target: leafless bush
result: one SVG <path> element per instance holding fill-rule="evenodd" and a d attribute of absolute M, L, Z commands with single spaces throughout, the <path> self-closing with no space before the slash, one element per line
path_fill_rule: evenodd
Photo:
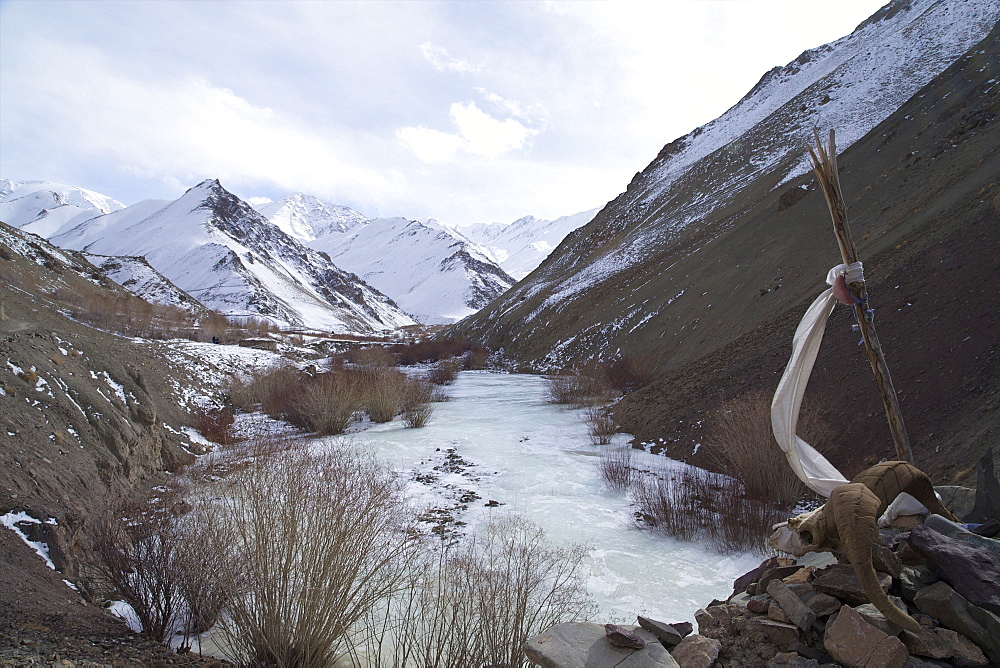
<path fill-rule="evenodd" d="M 383 347 L 379 346 L 373 346 L 375 347 L 361 348 L 348 351 L 345 356 L 348 362 L 361 366 L 380 368 L 387 368 L 396 366 L 396 358 L 390 351 Z"/>
<path fill-rule="evenodd" d="M 136 504 L 122 504 L 109 509 L 94 519 L 86 531 L 91 547 L 90 566 L 107 587 L 133 609 L 145 635 L 158 642 L 165 641 L 176 627 L 181 612 L 177 560 L 182 538 L 170 514 L 152 513 Z"/>
<path fill-rule="evenodd" d="M 759 391 L 745 394 L 725 402 L 712 418 L 706 437 L 706 444 L 717 466 L 742 482 L 749 497 L 791 507 L 807 490 L 789 466 L 784 453 L 778 446 L 773 435 L 770 416 L 771 396 Z M 798 432 L 807 440 L 814 439 L 824 440 L 830 438 L 831 431 L 812 408 L 804 404 L 800 415 Z"/>
<path fill-rule="evenodd" d="M 217 623 L 234 592 L 234 586 L 227 573 L 226 562 L 227 556 L 213 547 L 203 534 L 205 528 L 213 524 L 206 514 L 214 511 L 214 504 L 206 500 L 179 522 L 186 538 L 181 544 L 177 557 L 179 591 L 185 603 L 182 628 L 185 635 L 200 634 L 209 630 Z"/>
<path fill-rule="evenodd" d="M 192 426 L 204 437 L 209 440 L 222 445 L 230 445 L 238 441 L 233 429 L 235 419 L 232 411 L 227 408 L 214 408 L 208 409 L 202 408 L 195 412 Z"/>
<path fill-rule="evenodd" d="M 522 650 L 525 639 L 555 624 L 589 618 L 597 609 L 587 593 L 580 570 L 585 549 L 579 546 L 558 549 L 547 542 L 541 529 L 516 515 L 490 524 L 465 543 L 441 547 L 422 561 L 408 588 L 397 595 L 381 617 L 375 616 L 364 630 L 369 657 L 378 656 L 388 665 L 451 668 L 488 665 L 527 666 Z M 382 632 L 392 628 L 391 638 Z M 380 656 L 387 651 L 393 656 Z"/>
<path fill-rule="evenodd" d="M 631 447 L 626 446 L 607 448 L 602 455 L 598 465 L 599 474 L 601 478 L 610 489 L 621 492 L 627 491 L 633 484 L 636 478 L 636 473 L 632 465 Z"/>
<path fill-rule="evenodd" d="M 705 542 L 714 549 L 724 553 L 743 552 L 765 555 L 771 552 L 766 542 L 772 525 L 788 516 L 785 508 L 747 497 L 741 484 L 728 476 L 697 469 L 685 469 L 681 472 L 661 472 L 640 482 L 633 487 L 637 522 L 640 527 L 657 531 L 685 540 L 697 539 Z"/>
<path fill-rule="evenodd" d="M 611 408 L 604 406 L 592 406 L 585 412 L 584 417 L 592 443 L 596 445 L 606 445 L 610 443 L 615 433 L 617 433 L 616 426 Z"/>
<path fill-rule="evenodd" d="M 419 428 L 424 426 L 433 413 L 434 408 L 431 402 L 436 388 L 426 379 L 418 378 L 408 379 L 404 388 L 402 407 L 404 424 L 410 428 Z"/>
<path fill-rule="evenodd" d="M 549 377 L 549 401 L 552 403 L 569 405 L 578 408 L 603 404 L 608 402 L 611 398 L 611 390 L 601 379 L 578 370 L 575 370 L 567 374 L 558 375 Z"/>
<path fill-rule="evenodd" d="M 436 385 L 450 385 L 457 379 L 458 374 L 462 367 L 462 361 L 457 358 L 444 358 L 438 362 L 431 371 L 429 375 L 430 382 Z"/>
<path fill-rule="evenodd" d="M 405 376 L 399 371 L 395 369 L 377 369 L 368 369 L 364 375 L 364 403 L 366 411 L 373 422 L 380 423 L 390 422 L 400 412 L 403 398 L 406 381 Z"/>
<path fill-rule="evenodd" d="M 327 666 L 347 649 L 348 632 L 370 609 L 405 584 L 405 568 L 418 544 L 414 533 L 406 524 L 408 513 L 402 482 L 391 469 L 354 450 L 341 446 L 317 454 L 300 448 L 285 449 L 252 460 L 248 466 L 232 473 L 221 491 L 219 518 L 207 533 L 215 550 L 226 556 L 227 569 L 238 588 L 221 621 L 217 637 L 230 659 L 241 665 Z"/>
<path fill-rule="evenodd" d="M 463 369 L 468 370 L 481 370 L 486 369 L 489 359 L 489 351 L 481 345 L 473 344 L 471 348 L 462 356 L 463 364 Z"/>
<path fill-rule="evenodd" d="M 320 373 L 303 381 L 292 401 L 294 407 L 290 412 L 290 418 L 295 424 L 321 435 L 342 434 L 356 418 L 363 405 L 363 395 L 358 375 L 346 369 L 338 372 Z"/>

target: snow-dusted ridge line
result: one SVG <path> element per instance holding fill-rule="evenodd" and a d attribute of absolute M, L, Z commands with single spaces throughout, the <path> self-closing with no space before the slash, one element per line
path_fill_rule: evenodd
<path fill-rule="evenodd" d="M 520 285 L 525 295 L 549 290 L 543 309 L 555 308 L 633 265 L 653 248 L 662 246 L 735 198 L 744 187 L 767 174 L 777 174 L 777 184 L 809 170 L 805 147 L 813 128 L 836 128 L 838 149 L 845 151 L 987 34 L 1000 17 L 1000 3 L 953 0 L 894 0 L 846 37 L 804 53 L 784 67 L 769 71 L 748 94 L 720 117 L 671 142 L 614 203 L 615 213 L 606 219 L 607 232 L 627 235 L 618 245 L 578 267 L 578 253 L 564 252 L 545 272 L 530 279 L 532 286 Z M 683 191 L 696 194 L 680 201 L 672 194 Z M 586 246 L 586 238 L 574 241 Z"/>

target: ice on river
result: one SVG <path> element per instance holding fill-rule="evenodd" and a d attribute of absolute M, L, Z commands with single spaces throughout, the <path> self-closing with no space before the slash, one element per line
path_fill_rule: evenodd
<path fill-rule="evenodd" d="M 748 555 L 719 555 L 696 544 L 640 531 L 633 527 L 628 497 L 605 488 L 596 470 L 603 447 L 591 444 L 581 411 L 564 409 L 546 402 L 547 381 L 539 376 L 464 371 L 448 390 L 453 400 L 435 405 L 435 412 L 424 429 L 405 429 L 399 420 L 374 426 L 352 437 L 407 473 L 416 494 L 437 505 L 459 504 L 464 497 L 467 508 L 455 517 L 468 523 L 469 529 L 497 514 L 516 513 L 526 516 L 544 529 L 549 539 L 558 544 L 580 543 L 590 547 L 588 587 L 601 607 L 599 621 L 635 622 L 636 613 L 670 622 L 693 618 L 694 611 L 715 599 L 729 596 L 733 579 L 757 565 L 760 560 Z M 635 465 L 663 465 L 664 458 L 634 450 Z M 495 508 L 485 507 L 489 499 L 505 504 Z"/>

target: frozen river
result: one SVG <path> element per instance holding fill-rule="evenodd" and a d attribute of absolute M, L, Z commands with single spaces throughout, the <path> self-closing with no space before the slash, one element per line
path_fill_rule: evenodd
<path fill-rule="evenodd" d="M 452 401 L 435 404 L 435 411 L 425 428 L 405 429 L 399 420 L 374 426 L 351 437 L 408 473 L 415 494 L 423 501 L 441 506 L 456 506 L 464 496 L 467 507 L 455 516 L 473 528 L 492 514 L 519 513 L 544 528 L 549 539 L 558 544 L 580 543 L 592 548 L 586 564 L 589 571 L 588 586 L 600 607 L 599 621 L 634 623 L 636 613 L 667 621 L 693 620 L 693 612 L 716 598 L 728 597 L 733 579 L 757 565 L 760 560 L 748 555 L 724 556 L 704 549 L 698 545 L 640 531 L 633 527 L 628 497 L 607 489 L 599 478 L 597 467 L 603 446 L 592 445 L 580 412 L 546 403 L 547 381 L 537 376 L 463 371 L 454 385 L 446 388 Z M 664 459 L 635 450 L 634 464 L 649 466 L 663 463 Z M 487 508 L 489 499 L 504 505 Z"/>

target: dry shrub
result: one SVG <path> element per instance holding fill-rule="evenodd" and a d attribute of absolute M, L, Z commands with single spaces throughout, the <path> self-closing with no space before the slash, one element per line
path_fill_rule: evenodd
<path fill-rule="evenodd" d="M 413 378 L 407 380 L 404 390 L 402 403 L 403 421 L 407 428 L 419 428 L 424 426 L 435 410 L 431 403 L 436 388 L 428 380 L 420 378 Z"/>
<path fill-rule="evenodd" d="M 406 384 L 406 376 L 396 369 L 377 368 L 365 370 L 363 377 L 363 388 L 365 409 L 372 421 L 378 423 L 384 423 L 392 421 L 401 410 Z"/>
<path fill-rule="evenodd" d="M 305 379 L 294 399 L 294 413 L 289 416 L 293 423 L 321 435 L 342 434 L 356 418 L 363 405 L 363 396 L 358 374 L 345 369 L 338 372 L 324 373 Z"/>
<path fill-rule="evenodd" d="M 87 528 L 87 534 L 91 547 L 89 564 L 100 580 L 117 597 L 129 604 L 135 613 L 144 635 L 161 643 L 173 632 L 180 618 L 179 576 L 176 564 L 182 537 L 169 514 L 150 512 L 136 504 L 114 506 L 94 518 Z"/>
<path fill-rule="evenodd" d="M 540 528 L 522 518 L 513 516 L 488 524 L 466 542 L 450 546 L 440 544 L 416 566 L 409 588 L 401 592 L 381 615 L 371 617 L 358 644 L 367 649 L 368 657 L 380 656 L 387 665 L 420 667 L 463 668 L 470 666 L 528 666 L 522 647 L 527 638 L 559 623 L 589 619 L 597 610 L 585 587 L 580 565 L 587 550 L 579 546 L 560 548 L 549 544 Z"/>
<path fill-rule="evenodd" d="M 713 417 L 706 434 L 706 444 L 713 458 L 713 463 L 726 473 L 740 480 L 751 498 L 765 500 L 790 508 L 807 490 L 788 464 L 784 453 L 778 446 L 773 435 L 770 414 L 771 397 L 763 391 L 753 391 L 724 402 Z M 829 439 L 832 431 L 809 405 L 803 404 L 799 420 L 798 433 L 808 441 L 819 442 Z"/>
<path fill-rule="evenodd" d="M 552 376 L 548 378 L 549 386 L 548 391 L 550 403 L 569 405 L 579 408 L 607 403 L 611 398 L 611 389 L 605 384 L 601 378 L 579 370 L 575 370 L 567 374 Z"/>
<path fill-rule="evenodd" d="M 439 361 L 430 372 L 428 377 L 431 383 L 438 385 L 449 385 L 455 382 L 462 367 L 462 360 L 455 358 L 447 358 Z"/>
<path fill-rule="evenodd" d="M 233 430 L 235 419 L 231 410 L 227 408 L 213 408 L 211 409 L 201 409 L 195 412 L 191 425 L 205 438 L 213 442 L 223 445 L 229 445 L 239 441 Z"/>
<path fill-rule="evenodd" d="M 39 376 L 36 370 L 33 367 L 26 370 L 23 370 L 17 373 L 17 376 L 30 385 L 34 385 L 37 383 Z"/>
<path fill-rule="evenodd" d="M 584 419 L 588 426 L 588 431 L 592 442 L 596 445 L 606 445 L 610 443 L 615 433 L 617 433 L 613 414 L 610 408 L 605 406 L 592 406 L 585 411 Z"/>
<path fill-rule="evenodd" d="M 462 356 L 463 367 L 462 368 L 466 370 L 482 370 L 487 368 L 489 357 L 489 351 L 484 347 L 478 344 L 472 344 L 471 348 Z"/>
<path fill-rule="evenodd" d="M 607 448 L 602 455 L 598 465 L 598 471 L 601 478 L 610 489 L 621 492 L 627 491 L 633 484 L 636 478 L 636 472 L 632 466 L 631 448 L 627 446 Z"/>
<path fill-rule="evenodd" d="M 661 532 L 683 540 L 698 540 L 723 553 L 748 552 L 758 555 L 767 555 L 773 551 L 767 544 L 772 525 L 787 518 L 787 509 L 747 497 L 741 484 L 728 476 L 692 468 L 686 468 L 679 472 L 663 471 L 634 485 L 633 492 L 636 508 L 636 519 L 640 527 Z"/>
<path fill-rule="evenodd" d="M 360 366 L 380 368 L 387 368 L 396 366 L 396 358 L 390 351 L 383 347 L 379 346 L 363 348 L 348 351 L 345 355 L 347 361 Z"/>
<path fill-rule="evenodd" d="M 654 379 L 650 371 L 655 365 L 649 359 L 641 358 L 636 358 L 620 355 L 604 363 L 603 376 L 608 385 L 624 395 L 639 389 L 649 384 Z"/>
<path fill-rule="evenodd" d="M 398 364 L 404 366 L 433 362 L 450 357 L 460 357 L 472 352 L 472 363 L 477 363 L 476 360 L 483 361 L 488 357 L 488 351 L 480 345 L 471 342 L 466 339 L 457 339 L 444 338 L 420 341 L 410 344 L 393 346 L 392 351 L 396 357 Z"/>
<path fill-rule="evenodd" d="M 388 467 L 353 449 L 340 445 L 320 453 L 292 447 L 252 459 L 247 467 L 232 472 L 221 490 L 214 522 L 205 534 L 216 552 L 225 555 L 224 566 L 237 587 L 214 636 L 237 665 L 327 666 L 348 649 L 348 633 L 372 608 L 405 584 L 406 567 L 412 560 L 419 541 L 405 519 L 411 516 L 403 494 L 404 482 Z"/>

